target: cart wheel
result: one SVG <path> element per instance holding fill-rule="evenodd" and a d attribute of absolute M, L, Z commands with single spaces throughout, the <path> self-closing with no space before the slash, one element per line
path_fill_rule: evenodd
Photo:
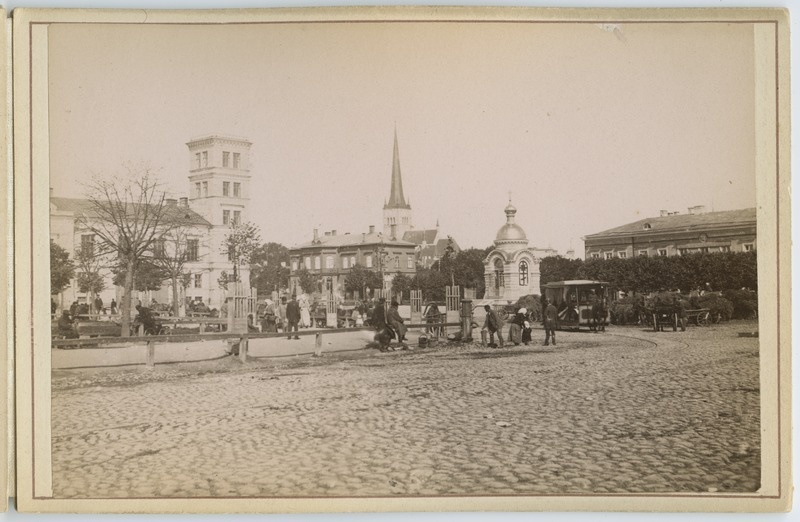
<path fill-rule="evenodd" d="M 697 325 L 700 326 L 704 326 L 702 327 L 708 326 L 709 322 L 709 312 L 704 312 L 697 315 Z"/>

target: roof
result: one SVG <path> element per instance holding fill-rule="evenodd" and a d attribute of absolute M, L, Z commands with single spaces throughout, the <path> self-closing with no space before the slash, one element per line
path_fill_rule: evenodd
<path fill-rule="evenodd" d="M 724 226 L 745 225 L 756 225 L 756 207 L 743 209 L 691 214 L 680 214 L 647 218 L 590 235 L 586 235 L 584 239 L 597 239 L 605 236 L 636 235 L 666 232 L 687 231 Z M 650 228 L 644 228 L 647 223 Z"/>
<path fill-rule="evenodd" d="M 92 207 L 89 199 L 75 198 L 51 197 L 50 202 L 58 211 L 74 213 L 76 216 L 85 215 L 91 212 Z M 183 220 L 187 225 L 208 226 L 212 226 L 212 224 L 196 212 L 189 208 L 167 204 L 166 216 L 170 218 Z"/>
<path fill-rule="evenodd" d="M 439 230 L 437 229 L 427 229 L 425 230 L 410 230 L 405 232 L 402 239 L 405 241 L 420 245 L 423 243 L 427 243 L 429 245 L 433 244 L 437 237 Z"/>
<path fill-rule="evenodd" d="M 370 244 L 374 245 L 382 243 L 387 246 L 392 246 L 415 247 L 416 245 L 407 241 L 399 240 L 389 240 L 383 239 L 382 233 L 377 233 L 353 234 L 345 233 L 347 234 L 327 235 L 319 236 L 318 242 L 311 241 L 294 246 L 289 250 L 295 250 L 307 248 L 317 248 L 321 247 L 332 248 L 336 248 L 353 247 Z"/>

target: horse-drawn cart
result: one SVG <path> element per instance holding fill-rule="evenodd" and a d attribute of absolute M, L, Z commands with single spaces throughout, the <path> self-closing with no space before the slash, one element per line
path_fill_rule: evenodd
<path fill-rule="evenodd" d="M 708 326 L 712 321 L 710 309 L 706 308 L 696 309 L 686 310 L 686 314 L 687 318 L 690 322 L 699 326 Z"/>

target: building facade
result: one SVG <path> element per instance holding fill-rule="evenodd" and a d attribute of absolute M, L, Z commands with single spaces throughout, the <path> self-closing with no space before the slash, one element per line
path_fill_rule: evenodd
<path fill-rule="evenodd" d="M 504 210 L 506 217 L 506 222 L 497 232 L 493 250 L 488 254 L 484 261 L 485 273 L 485 299 L 512 302 L 526 295 L 540 294 L 540 273 L 539 266 L 542 258 L 557 255 L 555 249 L 530 247 L 526 233 L 515 221 L 517 209 L 510 202 Z"/>
<path fill-rule="evenodd" d="M 640 220 L 584 237 L 586 259 L 595 258 L 625 258 L 637 256 L 673 256 L 701 252 L 705 253 L 722 252 L 743 252 L 756 250 L 757 226 L 755 208 L 712 212 L 706 212 L 703 206 L 690 207 L 687 214 L 662 211 L 659 216 Z"/>
<path fill-rule="evenodd" d="M 233 225 L 248 220 L 249 184 L 249 151 L 251 144 L 247 140 L 219 135 L 212 135 L 188 141 L 190 165 L 188 179 L 190 196 L 177 199 L 166 199 L 167 215 L 179 220 L 185 225 L 181 230 L 181 240 L 188 259 L 185 268 L 187 279 L 179 283 L 178 296 L 182 300 L 202 301 L 211 308 L 220 308 L 228 293 L 218 282 L 223 271 L 232 275 L 233 265 L 222 248 L 225 238 Z M 73 260 L 81 250 L 95 248 L 96 237 L 84 225 L 89 216 L 91 206 L 86 199 L 57 197 L 50 194 L 50 238 L 69 253 Z M 99 268 L 105 282 L 105 289 L 98 294 L 106 305 L 114 298 L 119 303 L 123 290 L 113 284 L 112 259 L 106 259 Z M 148 304 L 154 299 L 160 303 L 172 303 L 172 282 L 166 279 L 159 290 L 135 293 L 134 297 Z M 88 296 L 78 288 L 77 280 L 73 279 L 68 288 L 54 298 L 60 308 L 68 308 L 73 301 L 85 302 Z M 238 272 L 244 288 L 249 288 L 249 268 L 243 265 Z M 170 238 L 166 238 L 163 248 L 170 249 Z"/>

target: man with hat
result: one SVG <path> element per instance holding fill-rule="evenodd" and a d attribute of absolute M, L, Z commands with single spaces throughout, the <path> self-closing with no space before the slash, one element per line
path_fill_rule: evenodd
<path fill-rule="evenodd" d="M 483 329 L 489 333 L 489 346 L 502 348 L 504 345 L 502 334 L 503 321 L 497 313 L 490 305 L 486 304 L 484 308 L 486 312 L 486 317 Z M 494 337 L 496 333 L 497 335 L 499 345 L 494 343 Z"/>
<path fill-rule="evenodd" d="M 296 299 L 296 295 L 294 293 L 291 297 L 291 301 L 286 306 L 286 312 L 287 328 L 286 326 L 287 339 L 292 339 L 291 333 L 294 331 L 294 339 L 299 341 L 298 330 L 298 326 L 301 316 L 300 306 Z"/>

